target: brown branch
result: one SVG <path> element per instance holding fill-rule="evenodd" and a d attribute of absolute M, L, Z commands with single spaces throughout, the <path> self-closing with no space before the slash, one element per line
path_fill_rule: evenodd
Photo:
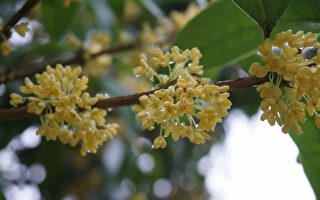
<path fill-rule="evenodd" d="M 25 105 L 24 107 L 10 108 L 1 109 L 0 112 L 0 121 L 9 121 L 14 120 L 25 119 L 30 118 L 38 116 L 27 111 L 27 107 Z"/>
<path fill-rule="evenodd" d="M 126 51 L 132 50 L 140 47 L 140 43 L 138 42 L 130 42 L 132 43 L 117 45 L 119 46 L 114 46 L 96 53 L 90 55 L 90 58 L 95 58 L 102 55 L 107 54 L 115 54 L 120 53 Z M 80 64 L 85 62 L 84 54 L 84 50 L 82 48 L 75 53 L 74 57 L 70 58 L 69 60 L 61 61 L 55 61 L 51 63 L 49 64 L 53 66 L 54 66 L 57 64 L 67 65 L 74 64 Z M 42 68 L 43 72 L 45 69 L 46 68 Z"/>
<path fill-rule="evenodd" d="M 131 42 L 133 43 L 123 44 L 125 45 L 116 46 L 112 48 L 107 49 L 97 53 L 91 55 L 91 58 L 95 58 L 101 55 L 106 54 L 113 54 L 129 50 L 135 49 L 140 47 L 140 43 L 138 42 Z"/>
<path fill-rule="evenodd" d="M 1 32 L 8 38 L 9 38 L 11 34 L 11 30 L 21 18 L 29 14 L 29 13 L 33 8 L 40 0 L 27 0 L 23 6 L 16 12 L 4 26 Z"/>
<path fill-rule="evenodd" d="M 99 100 L 94 106 L 94 107 L 106 109 L 108 108 L 112 108 L 131 105 L 139 103 L 139 97 L 143 95 L 147 95 L 155 92 L 157 90 L 153 90 L 149 91 L 125 96 L 111 97 L 104 100 Z M 228 85 L 231 89 L 237 89 L 249 87 L 259 85 L 269 80 L 267 79 L 269 78 L 259 78 L 252 76 L 248 76 L 250 77 L 246 77 L 233 80 L 218 81 L 213 84 L 220 86 L 224 85 Z M 27 107 L 20 107 L 16 108 L 12 108 L 0 109 L 0 121 L 16 120 L 28 118 L 35 117 L 36 115 L 27 112 Z"/>

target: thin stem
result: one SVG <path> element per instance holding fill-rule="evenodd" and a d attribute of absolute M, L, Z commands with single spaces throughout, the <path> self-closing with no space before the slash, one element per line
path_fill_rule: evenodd
<path fill-rule="evenodd" d="M 162 122 L 161 125 L 160 132 L 160 136 L 164 135 L 163 134 L 163 126 L 164 122 Z"/>
<path fill-rule="evenodd" d="M 114 97 L 111 97 L 107 99 L 99 100 L 93 107 L 105 109 L 131 105 L 139 103 L 139 98 L 143 95 L 148 95 L 153 93 L 157 90 L 153 90 L 145 92 L 130 95 Z M 230 80 L 219 81 L 212 83 L 218 86 L 228 85 L 232 89 L 237 89 L 249 87 L 259 85 L 267 81 L 268 81 L 268 77 L 264 78 L 259 78 L 252 76 L 248 76 L 250 77 L 238 78 L 240 79 Z M 16 120 L 34 117 L 37 115 L 27 112 L 27 107 L 19 107 L 17 108 L 10 108 L 0 109 L 0 121 Z"/>

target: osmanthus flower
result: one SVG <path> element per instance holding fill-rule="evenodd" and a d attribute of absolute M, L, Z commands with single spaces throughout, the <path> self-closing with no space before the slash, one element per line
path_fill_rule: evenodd
<path fill-rule="evenodd" d="M 214 130 L 217 123 L 221 123 L 223 118 L 228 114 L 227 110 L 231 107 L 231 103 L 229 100 L 228 86 L 218 86 L 210 84 L 210 79 L 199 77 L 202 73 L 202 66 L 198 64 L 201 57 L 200 51 L 195 48 L 190 50 L 188 49 L 183 51 L 174 45 L 169 53 L 162 53 L 160 49 L 156 50 L 152 57 L 142 56 L 141 63 L 133 72 L 137 75 L 144 75 L 150 80 L 157 84 L 154 86 L 159 89 L 152 94 L 148 95 L 144 95 L 139 98 L 140 104 L 134 106 L 133 109 L 136 113 L 136 119 L 142 122 L 142 129 L 154 130 L 155 126 L 160 126 L 160 135 L 153 141 L 153 148 L 165 148 L 167 144 L 164 138 L 170 136 L 176 141 L 180 138 L 188 138 L 190 142 L 197 144 L 202 144 L 210 138 L 209 132 Z M 161 69 L 160 71 L 167 71 L 169 75 L 158 73 L 156 69 Z M 161 82 L 161 76 L 167 76 L 167 82 Z M 152 70 L 152 77 L 147 73 Z M 167 63 L 166 67 L 163 63 Z"/>
<path fill-rule="evenodd" d="M 300 125 L 306 121 L 305 110 L 309 116 L 315 116 L 315 124 L 320 127 L 319 113 L 320 109 L 320 92 L 320 83 L 319 81 L 320 75 L 319 54 L 312 58 L 304 58 L 302 53 L 310 49 L 320 47 L 320 43 L 316 41 L 319 35 L 311 33 L 305 33 L 301 31 L 294 33 L 291 30 L 277 34 L 275 40 L 267 39 L 258 48 L 259 52 L 265 63 L 266 64 L 254 63 L 252 64 L 249 71 L 251 74 L 261 78 L 268 76 L 269 81 L 256 87 L 263 99 L 260 106 L 263 112 L 260 120 L 267 120 L 272 126 L 276 123 L 281 126 L 284 133 L 292 131 L 298 134 L 302 133 Z M 272 50 L 276 48 L 280 51 Z"/>
<path fill-rule="evenodd" d="M 117 132 L 118 125 L 106 123 L 107 110 L 92 107 L 97 102 L 99 98 L 106 98 L 101 96 L 92 97 L 86 92 L 88 81 L 88 77 L 81 77 L 81 67 L 73 68 L 66 66 L 58 65 L 54 68 L 47 66 L 46 71 L 41 74 L 35 74 L 36 83 L 32 82 L 29 78 L 25 78 L 25 85 L 20 87 L 21 93 L 31 95 L 26 98 L 14 93 L 10 95 L 11 99 L 10 103 L 14 106 L 27 101 L 28 112 L 40 115 L 41 124 L 36 134 L 43 136 L 48 140 L 54 140 L 59 139 L 62 143 L 74 146 L 80 143 L 81 147 L 81 154 L 85 155 L 88 153 L 95 153 L 100 146 L 108 139 L 113 137 Z"/>

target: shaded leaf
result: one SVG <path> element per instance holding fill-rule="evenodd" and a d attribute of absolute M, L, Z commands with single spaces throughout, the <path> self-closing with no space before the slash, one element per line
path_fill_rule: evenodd
<path fill-rule="evenodd" d="M 202 63 L 206 69 L 221 66 L 228 63 L 237 63 L 241 60 L 254 54 L 257 47 L 263 40 L 263 35 L 258 25 L 255 23 L 245 14 L 230 0 L 225 0 L 214 3 L 204 10 L 183 29 L 178 35 L 175 44 L 183 49 L 188 48 L 198 47 L 203 54 Z"/>
<path fill-rule="evenodd" d="M 278 20 L 283 13 L 287 7 L 290 1 L 291 0 L 233 0 L 236 4 L 254 20 L 258 23 L 263 30 L 264 32 L 265 37 L 269 37 L 271 32 L 273 28 L 276 24 Z"/>
<path fill-rule="evenodd" d="M 2 192 L 0 192 L 0 200 L 5 200 L 5 198 Z"/>
<path fill-rule="evenodd" d="M 303 167 L 306 174 L 313 188 L 317 198 L 318 200 L 320 197 L 320 158 L 320 131 L 315 126 L 314 119 L 309 118 L 306 123 L 302 126 L 303 134 L 301 135 L 297 135 L 293 133 L 290 134 L 290 135 L 298 147 L 300 152 L 301 163 L 303 164 Z"/>
<path fill-rule="evenodd" d="M 285 30 L 291 29 L 295 31 L 303 30 L 306 31 L 310 31 L 319 32 L 320 28 L 320 17 L 319 13 L 320 7 L 320 1 L 316 0 L 291 0 L 288 7 L 282 17 L 280 18 L 279 23 L 275 26 L 275 30 L 272 32 L 276 33 Z"/>
<path fill-rule="evenodd" d="M 80 3 L 74 3 L 70 4 L 70 6 L 66 8 L 63 6 L 63 2 L 60 0 L 43 0 L 42 2 L 41 0 L 42 10 L 42 17 L 43 23 L 47 32 L 49 33 L 51 39 L 54 40 L 58 40 L 68 31 L 71 24 L 77 15 L 78 14 L 76 14 L 80 7 Z"/>
<path fill-rule="evenodd" d="M 121 16 L 123 12 L 125 4 L 126 1 L 124 0 L 108 0 L 107 2 L 110 7 L 114 13 L 118 16 Z"/>

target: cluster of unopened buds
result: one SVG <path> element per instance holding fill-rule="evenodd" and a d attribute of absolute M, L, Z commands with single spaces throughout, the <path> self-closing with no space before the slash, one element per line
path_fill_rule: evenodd
<path fill-rule="evenodd" d="M 313 56 L 307 52 L 315 51 L 320 45 L 317 41 L 318 35 L 311 33 L 305 33 L 301 31 L 294 34 L 290 31 L 278 33 L 275 40 L 266 39 L 258 49 L 265 63 L 264 65 L 257 63 L 253 63 L 250 68 L 249 72 L 254 75 L 260 78 L 268 77 L 269 81 L 257 87 L 262 99 L 261 108 L 263 112 L 260 120 L 267 120 L 272 126 L 276 123 L 281 126 L 284 133 L 291 131 L 301 135 L 302 130 L 300 125 L 306 121 L 305 109 L 310 117 L 314 116 L 316 126 L 320 129 L 320 117 L 319 113 L 320 109 L 320 54 L 318 53 Z"/>
<path fill-rule="evenodd" d="M 137 113 L 135 118 L 142 122 L 142 128 L 150 130 L 154 129 L 156 125 L 160 125 L 160 135 L 154 139 L 153 148 L 165 148 L 167 143 L 164 137 L 171 136 L 173 140 L 177 141 L 180 137 L 182 138 L 186 137 L 193 143 L 198 144 L 202 144 L 210 138 L 209 132 L 214 131 L 216 124 L 222 122 L 222 118 L 226 116 L 231 103 L 228 99 L 229 95 L 228 91 L 229 87 L 210 84 L 210 79 L 200 77 L 203 73 L 202 67 L 199 62 L 202 55 L 197 48 L 189 49 L 183 51 L 174 45 L 170 52 L 164 53 L 159 49 L 155 50 L 151 56 L 141 55 L 140 65 L 133 70 L 134 74 L 138 76 L 145 75 L 147 79 L 154 83 L 158 89 L 152 94 L 148 95 L 144 95 L 139 98 L 140 104 L 134 106 L 133 109 Z M 157 71 L 167 71 L 167 74 L 158 73 Z"/>
<path fill-rule="evenodd" d="M 81 147 L 81 154 L 85 155 L 88 153 L 95 153 L 100 146 L 109 138 L 112 138 L 117 132 L 118 125 L 113 123 L 111 124 L 106 123 L 106 117 L 107 111 L 99 108 L 94 108 L 94 104 L 101 98 L 107 98 L 107 96 L 101 96 L 92 97 L 86 92 L 88 81 L 88 77 L 83 77 L 79 78 L 81 71 L 81 67 L 72 68 L 69 66 L 58 65 L 54 68 L 48 66 L 45 72 L 41 74 L 36 74 L 36 84 L 32 82 L 29 78 L 25 78 L 25 85 L 20 87 L 20 91 L 24 94 L 32 95 L 27 97 L 23 97 L 18 94 L 14 93 L 10 95 L 11 99 L 10 103 L 14 106 L 28 101 L 28 112 L 40 115 L 41 124 L 36 134 L 43 136 L 48 140 L 54 140 L 59 139 L 62 143 L 74 146 L 80 143 Z"/>
<path fill-rule="evenodd" d="M 0 32 L 1 39 L 0 37 L 0 41 L 3 41 L 0 44 L 0 50 L 2 54 L 2 55 L 6 56 L 10 54 L 14 49 L 13 47 L 7 39 L 5 35 L 1 33 Z M 22 37 L 25 37 L 26 34 L 29 30 L 29 24 L 25 22 L 23 22 L 14 26 L 14 31 L 15 29 L 16 33 Z M 0 23 L 0 31 L 2 30 L 2 26 Z"/>

